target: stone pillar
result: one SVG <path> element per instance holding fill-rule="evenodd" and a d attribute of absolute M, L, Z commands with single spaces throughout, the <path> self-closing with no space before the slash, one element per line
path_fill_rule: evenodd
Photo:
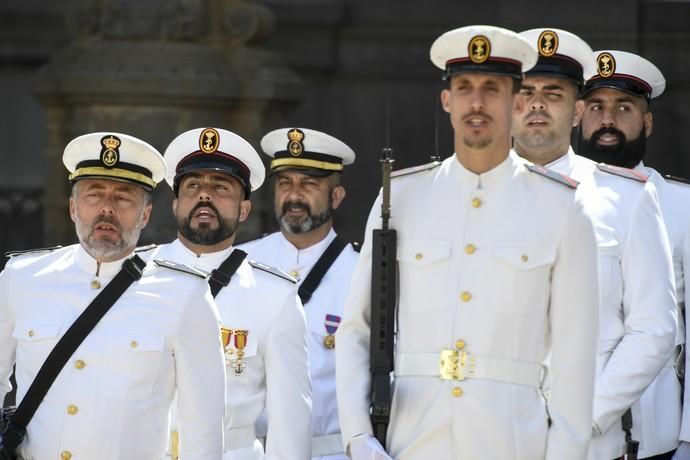
<path fill-rule="evenodd" d="M 37 73 L 35 81 L 35 93 L 46 110 L 49 136 L 49 172 L 45 186 L 45 244 L 64 244 L 75 240 L 74 228 L 67 211 L 69 188 L 66 171 L 61 162 L 62 151 L 69 140 L 84 133 L 98 131 L 117 131 L 140 137 L 162 151 L 178 133 L 201 126 L 216 126 L 231 130 L 245 137 L 258 148 L 258 137 L 263 134 L 263 120 L 294 105 L 301 97 L 302 84 L 296 74 L 288 68 L 278 56 L 257 46 L 273 29 L 274 19 L 270 10 L 247 0 L 73 0 L 67 13 L 67 27 L 73 38 L 72 43 Z M 154 196 L 153 219 L 142 236 L 142 243 L 169 241 L 176 235 L 169 205 L 173 195 L 165 184 L 160 184 Z M 263 194 L 254 198 L 253 218 L 242 228 L 243 234 L 256 234 L 271 213 L 263 211 L 267 190 Z"/>

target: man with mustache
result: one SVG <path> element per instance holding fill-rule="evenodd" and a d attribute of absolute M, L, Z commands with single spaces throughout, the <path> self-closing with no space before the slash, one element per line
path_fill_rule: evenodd
<path fill-rule="evenodd" d="M 312 421 L 312 459 L 345 460 L 339 424 L 335 382 L 335 334 L 342 316 L 351 276 L 359 254 L 333 230 L 333 213 L 341 204 L 347 194 L 341 180 L 345 166 L 354 163 L 355 153 L 345 143 L 325 133 L 305 128 L 284 128 L 272 131 L 264 136 L 261 142 L 262 149 L 272 159 L 270 168 L 274 184 L 274 210 L 280 231 L 239 246 L 256 259 L 283 269 L 299 279 L 298 283 L 307 321 L 307 342 L 309 350 L 313 400 Z"/>
<path fill-rule="evenodd" d="M 194 129 L 181 134 L 170 143 L 164 155 L 169 168 L 166 180 L 173 190 L 175 197 L 171 206 L 177 222 L 178 239 L 160 247 L 156 256 L 186 264 L 210 273 L 210 284 L 220 313 L 227 369 L 226 413 L 223 460 L 306 459 L 311 451 L 311 399 L 308 355 L 305 340 L 305 320 L 293 278 L 277 269 L 245 259 L 246 254 L 233 246 L 239 224 L 247 219 L 251 208 L 250 194 L 262 185 L 265 173 L 260 157 L 251 145 L 241 137 L 227 130 L 209 127 Z M 268 439 L 264 448 L 256 437 L 255 422 L 265 409 L 267 413 Z M 177 446 L 172 445 L 171 456 L 176 457 Z M 177 418 L 180 424 L 187 422 L 180 414 Z"/>
<path fill-rule="evenodd" d="M 182 265 L 170 271 L 163 260 L 143 267 L 143 275 L 120 295 L 67 361 L 26 427 L 27 434 L 17 452 L 24 459 L 160 459 L 165 453 L 168 442 L 169 413 L 175 391 L 180 402 L 180 417 L 189 422 L 180 428 L 184 458 L 218 460 L 222 452 L 222 429 L 225 373 L 216 311 L 207 282 Z M 56 249 L 35 251 L 14 255 L 0 276 L 0 402 L 10 389 L 9 378 L 16 363 L 17 401 L 33 400 L 31 386 L 48 355 L 84 311 L 93 312 L 93 301 L 110 293 L 110 283 L 117 284 L 124 269 L 131 273 L 138 259 L 134 254 L 137 241 L 151 214 L 151 191 L 166 175 L 165 159 L 151 145 L 128 135 L 116 133 L 92 133 L 78 137 L 68 144 L 62 157 L 73 185 L 68 208 L 80 243 Z"/>
<path fill-rule="evenodd" d="M 597 72 L 587 82 L 582 93 L 584 108 L 578 134 L 580 152 L 587 157 L 614 165 L 635 169 L 637 173 L 645 175 L 656 186 L 672 252 L 679 316 L 684 307 L 684 272 L 690 268 L 690 258 L 683 254 L 683 243 L 690 230 L 690 186 L 675 178 L 664 178 L 655 170 L 643 164 L 646 138 L 651 135 L 653 126 L 653 115 L 650 109 L 653 100 L 665 90 L 665 80 L 659 69 L 649 61 L 635 54 L 613 50 L 602 50 L 593 54 L 597 64 Z M 673 449 L 677 443 L 680 420 L 679 407 L 680 397 L 675 376 L 676 364 L 672 358 L 666 365 L 652 387 L 639 400 L 643 419 L 648 414 L 659 413 L 656 424 L 647 424 L 640 427 L 642 438 L 665 440 L 658 445 L 641 445 L 641 456 L 666 453 L 659 458 L 670 458 Z M 683 411 L 683 422 L 680 439 L 690 442 L 690 409 L 687 404 Z M 675 342 L 679 349 L 686 340 L 682 322 Z M 685 455 L 690 459 L 690 446 L 684 445 Z M 659 422 L 663 415 L 664 425 Z"/>
<path fill-rule="evenodd" d="M 584 102 L 575 100 L 585 77 L 593 73 L 595 64 L 590 47 L 576 35 L 559 29 L 539 28 L 521 33 L 540 54 L 538 64 L 527 72 L 520 94 L 523 104 L 522 111 L 513 116 L 514 149 L 524 158 L 562 174 L 566 174 L 580 182 L 578 190 L 586 211 L 592 219 L 598 243 L 600 300 L 600 322 L 593 424 L 593 438 L 588 457 L 592 459 L 611 459 L 621 457 L 625 450 L 625 434 L 622 429 L 621 416 L 632 406 L 634 439 L 641 441 L 641 458 L 672 451 L 676 447 L 680 416 L 679 385 L 672 368 L 664 366 L 673 362 L 672 354 L 675 341 L 676 311 L 668 241 L 658 205 L 654 186 L 632 171 L 611 168 L 574 154 L 570 146 L 571 131 L 584 110 Z M 645 405 L 645 398 L 656 403 Z"/>
<path fill-rule="evenodd" d="M 574 196 L 576 184 L 571 179 L 528 164 L 511 151 L 511 118 L 523 102 L 516 98 L 524 73 L 537 63 L 537 54 L 529 42 L 510 30 L 488 26 L 468 26 L 443 33 L 431 46 L 431 61 L 442 70 L 449 86 L 441 92 L 441 101 L 453 127 L 455 153 L 440 163 L 397 173 L 391 184 L 391 227 L 397 231 L 399 286 L 392 406 L 385 451 L 373 436 L 370 420 L 370 310 L 372 245 L 368 235 L 380 226 L 381 195 L 372 208 L 360 259 L 352 280 L 352 288 L 337 339 L 336 376 L 343 438 L 354 460 L 395 458 L 401 460 L 451 459 L 581 459 L 586 456 L 591 430 L 598 309 L 595 240 L 591 222 Z M 542 397 L 546 375 L 550 383 L 548 404 Z M 547 370 L 542 366 L 547 356 L 552 356 Z"/>

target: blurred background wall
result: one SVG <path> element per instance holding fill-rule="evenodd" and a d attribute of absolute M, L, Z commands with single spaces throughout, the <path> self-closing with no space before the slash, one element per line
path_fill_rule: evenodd
<path fill-rule="evenodd" d="M 690 1 L 648 0 L 609 2 L 598 0 L 517 2 L 509 0 L 460 1 L 424 0 L 2 0 L 0 8 L 0 251 L 73 243 L 76 237 L 67 213 L 68 175 L 61 163 L 62 149 L 72 138 L 91 131 L 119 131 L 138 136 L 163 151 L 171 139 L 185 130 L 206 125 L 227 128 L 247 138 L 258 149 L 262 134 L 277 127 L 300 126 L 326 131 L 348 143 L 357 152 L 357 162 L 344 173 L 349 195 L 336 218 L 336 228 L 348 239 L 362 241 L 365 219 L 380 185 L 379 155 L 387 141 L 395 151 L 396 169 L 427 162 L 436 151 L 444 157 L 452 153 L 452 134 L 445 114 L 438 114 L 439 72 L 428 60 L 429 46 L 441 32 L 464 25 L 482 23 L 506 27 L 517 31 L 544 26 L 567 29 L 586 39 L 594 49 L 611 48 L 640 53 L 656 64 L 667 77 L 667 91 L 653 103 L 655 123 L 645 162 L 666 173 L 690 178 Z M 154 195 L 154 218 L 142 237 L 142 243 L 171 241 L 175 234 L 170 205 L 172 194 L 164 183 Z M 269 185 L 253 195 L 254 209 L 250 222 L 241 229 L 240 242 L 276 229 Z"/>

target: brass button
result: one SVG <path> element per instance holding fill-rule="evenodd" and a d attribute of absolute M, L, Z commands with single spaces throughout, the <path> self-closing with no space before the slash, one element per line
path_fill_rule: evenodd
<path fill-rule="evenodd" d="M 471 203 L 473 208 L 478 208 L 480 207 L 482 203 L 481 199 L 477 198 L 473 198 Z"/>
<path fill-rule="evenodd" d="M 61 455 L 61 460 L 69 460 L 73 457 L 72 456 L 71 452 L 67 451 L 62 451 L 60 455 Z"/>
<path fill-rule="evenodd" d="M 67 409 L 67 413 L 71 415 L 73 415 L 77 414 L 79 409 L 78 408 L 76 405 L 69 405 Z"/>
<path fill-rule="evenodd" d="M 132 340 L 130 344 L 131 349 L 132 348 L 136 348 L 138 346 L 138 342 L 136 340 Z"/>
<path fill-rule="evenodd" d="M 415 259 L 417 260 L 421 260 L 423 259 L 423 255 L 422 253 L 418 253 L 415 255 Z"/>
<path fill-rule="evenodd" d="M 80 370 L 84 368 L 86 365 L 84 361 L 82 360 L 77 360 L 75 363 L 75 367 Z"/>
<path fill-rule="evenodd" d="M 465 345 L 465 344 L 464 340 L 457 340 L 455 343 L 456 348 L 461 350 L 464 349 Z"/>
<path fill-rule="evenodd" d="M 471 293 L 465 291 L 461 293 L 461 297 L 460 295 L 462 301 L 466 302 L 470 301 L 472 297 Z"/>
<path fill-rule="evenodd" d="M 524 255 L 521 255 L 521 261 L 523 262 L 527 262 L 529 258 L 526 254 L 522 254 Z"/>
<path fill-rule="evenodd" d="M 299 277 L 299 271 L 295 270 L 290 271 L 289 273 L 291 276 L 296 278 Z"/>
<path fill-rule="evenodd" d="M 91 281 L 90 285 L 92 289 L 100 289 L 101 285 L 100 281 L 97 279 L 95 279 Z"/>
<path fill-rule="evenodd" d="M 33 337 L 35 333 L 34 332 L 33 330 L 29 330 L 28 332 L 28 336 L 31 337 Z"/>
<path fill-rule="evenodd" d="M 454 397 L 458 397 L 462 396 L 463 392 L 463 390 L 459 387 L 454 387 L 452 391 L 452 393 Z"/>
<path fill-rule="evenodd" d="M 471 255 L 472 254 L 476 251 L 476 246 L 473 245 L 473 244 L 469 244 L 465 246 L 465 251 L 466 253 Z"/>

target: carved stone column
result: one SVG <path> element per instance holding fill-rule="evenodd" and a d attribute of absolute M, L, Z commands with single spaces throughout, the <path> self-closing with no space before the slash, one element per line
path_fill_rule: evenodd
<path fill-rule="evenodd" d="M 258 147 L 258 138 L 263 132 L 262 122 L 276 112 L 293 105 L 300 98 L 301 82 L 279 57 L 257 46 L 273 30 L 274 18 L 269 10 L 250 1 L 235 0 L 74 0 L 69 5 L 67 28 L 73 36 L 72 44 L 57 54 L 36 76 L 35 92 L 46 110 L 49 127 L 49 172 L 45 192 L 45 239 L 47 244 L 66 243 L 75 240 L 73 225 L 67 213 L 68 184 L 66 172 L 61 162 L 62 151 L 69 140 L 81 134 L 96 131 L 119 131 L 142 138 L 162 151 L 178 133 L 200 126 L 213 125 L 237 132 Z M 169 204 L 172 194 L 164 183 L 155 193 L 153 218 L 142 238 L 142 242 L 170 240 L 176 235 Z M 261 199 L 254 199 L 254 217 L 242 228 L 245 234 L 255 234 L 261 226 L 260 218 L 272 214 L 264 211 Z"/>

